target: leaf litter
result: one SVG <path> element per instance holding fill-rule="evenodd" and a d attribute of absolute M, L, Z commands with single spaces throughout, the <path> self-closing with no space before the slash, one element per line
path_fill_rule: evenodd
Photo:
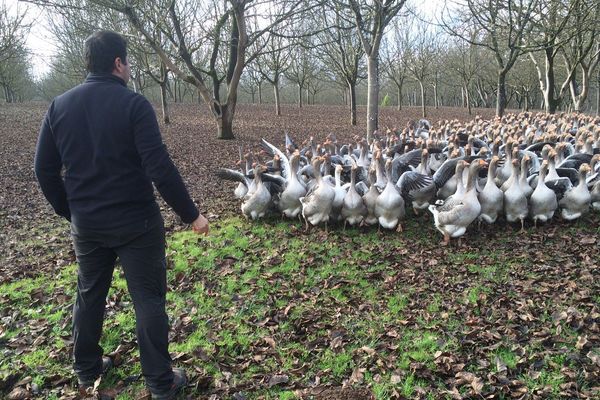
<path fill-rule="evenodd" d="M 260 137 L 280 144 L 284 128 L 301 140 L 335 131 L 341 141 L 363 132 L 365 126 L 345 127 L 345 109 L 284 108 L 284 118 L 272 117 L 270 107 L 239 107 L 236 142 L 216 141 L 212 123 L 197 106 L 174 105 L 173 125 L 162 128 L 165 140 L 193 196 L 213 222 L 211 238 L 201 239 L 182 231 L 173 213 L 161 202 L 170 236 L 169 261 L 171 340 L 175 364 L 186 368 L 191 378 L 189 398 L 292 398 L 347 399 L 448 397 L 453 398 L 597 398 L 600 394 L 600 357 L 599 216 L 593 214 L 576 223 L 553 222 L 521 237 L 502 224 L 469 233 L 464 244 L 443 250 L 430 221 L 408 216 L 404 234 L 385 234 L 366 229 L 303 232 L 300 224 L 275 219 L 249 224 L 237 218 L 239 204 L 231 196 L 233 187 L 216 180 L 211 173 L 220 166 L 232 167 L 237 157 L 237 144 L 257 148 Z M 70 367 L 70 330 L 75 271 L 68 224 L 53 216 L 35 184 L 32 167 L 36 136 L 46 105 L 29 104 L 3 106 L 1 134 L 4 145 L 0 152 L 0 220 L 3 258 L 0 263 L 0 395 L 10 398 L 80 398 Z M 91 397 L 147 398 L 139 372 L 131 302 L 123 285 L 110 292 L 105 323 L 106 347 L 118 367 L 98 383 Z M 412 110 L 400 114 L 384 109 L 383 124 L 404 126 Z M 437 119 L 455 117 L 461 110 L 443 109 Z M 123 282 L 117 271 L 115 281 Z"/>

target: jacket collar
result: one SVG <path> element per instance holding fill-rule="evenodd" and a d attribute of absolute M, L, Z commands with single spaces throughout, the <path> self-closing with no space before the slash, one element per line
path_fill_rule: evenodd
<path fill-rule="evenodd" d="M 98 73 L 89 73 L 86 78 L 85 82 L 87 83 L 100 82 L 111 82 L 120 84 L 124 86 L 127 86 L 124 80 L 117 76 L 116 75 L 103 73 L 104 74 Z"/>

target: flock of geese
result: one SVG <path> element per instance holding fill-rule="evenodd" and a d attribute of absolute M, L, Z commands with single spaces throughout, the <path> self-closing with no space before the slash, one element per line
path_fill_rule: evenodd
<path fill-rule="evenodd" d="M 285 148 L 281 149 L 263 139 L 260 144 L 270 160 L 262 164 L 256 155 L 240 151 L 240 170 L 220 168 L 216 175 L 222 179 L 240 182 L 233 194 L 242 201 L 241 209 L 245 218 L 258 219 L 270 213 L 278 213 L 289 218 L 303 218 L 307 227 L 339 220 L 345 225 L 378 225 L 386 229 L 402 230 L 401 221 L 406 217 L 406 207 L 412 207 L 416 215 L 430 211 L 436 227 L 444 236 L 443 244 L 448 244 L 451 238 L 460 238 L 474 221 L 492 224 L 502 215 L 508 222 L 520 222 L 522 231 L 525 219 L 532 219 L 535 225 L 551 220 L 556 212 L 565 220 L 576 220 L 591 209 L 600 211 L 600 119 L 578 114 L 549 115 L 522 113 L 488 121 L 478 118 L 465 124 L 454 121 L 440 121 L 436 129 L 426 120 L 411 123 L 401 132 L 388 131 L 385 135 L 374 134 L 371 141 L 356 137 L 356 143 L 340 144 L 332 133 L 319 145 L 312 137 L 302 146 L 297 146 L 289 135 L 285 134 Z"/>

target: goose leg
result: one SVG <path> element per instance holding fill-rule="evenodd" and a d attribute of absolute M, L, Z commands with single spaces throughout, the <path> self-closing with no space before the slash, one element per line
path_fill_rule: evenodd
<path fill-rule="evenodd" d="M 343 230 L 343 232 L 345 232 L 347 223 L 347 220 L 344 219 Z"/>
<path fill-rule="evenodd" d="M 521 225 L 521 230 L 518 232 L 521 234 L 527 233 L 526 232 L 524 228 L 524 218 L 522 218 L 520 219 Z"/>
<path fill-rule="evenodd" d="M 401 224 L 399 222 L 396 229 L 396 232 L 403 232 L 403 229 Z"/>
<path fill-rule="evenodd" d="M 534 218 L 534 228 L 537 229 L 537 218 Z"/>
<path fill-rule="evenodd" d="M 450 242 L 450 235 L 448 233 L 444 233 L 444 239 L 442 243 L 440 244 L 443 246 L 448 246 Z"/>

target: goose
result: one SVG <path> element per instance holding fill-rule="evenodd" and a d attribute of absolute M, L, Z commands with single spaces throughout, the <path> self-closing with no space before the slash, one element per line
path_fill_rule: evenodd
<path fill-rule="evenodd" d="M 342 186 L 341 175 L 343 168 L 341 165 L 336 165 L 335 170 L 335 184 L 334 188 L 335 194 L 334 199 L 332 203 L 332 209 L 331 213 L 334 220 L 341 221 L 343 217 L 342 217 L 341 213 L 344 202 L 344 197 L 346 196 L 347 190 Z"/>
<path fill-rule="evenodd" d="M 375 213 L 375 207 L 376 201 L 380 193 L 376 186 L 373 184 L 376 180 L 376 171 L 371 167 L 368 173 L 371 184 L 368 191 L 363 196 L 363 201 L 367 209 L 367 213 L 363 221 L 363 225 L 373 225 L 377 223 L 378 219 Z"/>
<path fill-rule="evenodd" d="M 514 143 L 512 140 L 505 144 L 505 158 L 503 167 L 497 171 L 496 178 L 496 182 L 499 187 L 501 187 L 507 179 L 511 176 L 512 172 L 512 160 Z"/>
<path fill-rule="evenodd" d="M 290 169 L 288 177 L 285 181 L 285 186 L 283 191 L 280 196 L 278 204 L 279 208 L 283 215 L 289 218 L 294 218 L 298 217 L 302 209 L 302 205 L 300 201 L 301 197 L 305 196 L 307 191 L 306 186 L 298 177 L 298 171 L 299 167 L 300 155 L 298 151 L 295 151 L 289 160 Z"/>
<path fill-rule="evenodd" d="M 504 208 L 507 221 L 514 222 L 520 219 L 521 225 L 521 232 L 525 232 L 524 227 L 524 220 L 528 213 L 528 205 L 527 198 L 522 188 L 517 179 L 513 179 L 512 183 L 504 193 Z M 512 162 L 513 172 L 511 176 L 518 176 L 519 172 L 519 160 L 515 158 Z"/>
<path fill-rule="evenodd" d="M 518 179 L 518 183 L 521 187 L 527 198 L 529 198 L 533 192 L 533 188 L 529 184 L 527 179 L 528 177 L 529 164 L 531 163 L 531 159 L 529 155 L 525 155 L 521 161 L 521 169 L 520 174 Z"/>
<path fill-rule="evenodd" d="M 335 189 L 323 179 L 320 170 L 321 165 L 324 161 L 322 157 L 314 157 L 312 161 L 312 165 L 315 178 L 315 183 L 305 196 L 300 198 L 302 205 L 302 215 L 306 222 L 306 228 L 308 231 L 309 223 L 315 226 L 322 222 L 327 224 L 330 215 L 335 194 Z"/>
<path fill-rule="evenodd" d="M 419 215 L 419 211 L 428 208 L 432 199 L 434 198 L 436 191 L 436 186 L 430 174 L 422 173 L 417 169 L 416 171 L 407 171 L 401 176 L 396 185 L 404 199 L 410 200 L 415 215 Z M 427 155 L 427 150 L 423 149 L 425 163 L 426 165 Z"/>
<path fill-rule="evenodd" d="M 483 221 L 489 224 L 495 223 L 504 206 L 504 194 L 501 189 L 497 187 L 495 181 L 497 168 L 499 160 L 499 156 L 494 156 L 491 160 L 489 166 L 486 184 L 478 196 L 480 202 L 481 208 L 479 219 L 479 224 Z"/>
<path fill-rule="evenodd" d="M 343 200 L 343 205 L 341 211 L 342 216 L 344 220 L 344 230 L 347 222 L 352 226 L 353 226 L 362 222 L 367 213 L 367 209 L 360 194 L 356 191 L 356 174 L 359 167 L 354 163 L 351 168 L 351 181 L 347 192 Z"/>
<path fill-rule="evenodd" d="M 377 197 L 375 205 L 375 215 L 377 216 L 380 226 L 389 229 L 393 229 L 397 227 L 397 231 L 402 231 L 402 227 L 399 223 L 400 219 L 404 218 L 405 213 L 404 204 L 404 200 L 391 180 L 388 180 L 385 188 L 379 196 Z M 388 159 L 385 166 L 388 176 L 391 176 L 392 165 L 392 161 Z"/>
<path fill-rule="evenodd" d="M 381 191 L 384 189 L 387 183 L 387 177 L 385 171 L 384 161 L 382 156 L 381 151 L 377 151 L 374 156 L 374 162 L 375 166 L 376 176 L 375 186 Z"/>
<path fill-rule="evenodd" d="M 266 166 L 257 165 L 254 169 L 254 180 L 256 184 L 255 190 L 251 193 L 249 192 L 244 198 L 241 207 L 242 212 L 245 217 L 255 220 L 264 216 L 269 208 L 271 201 L 271 194 L 263 182 L 262 175 L 266 170 Z"/>
<path fill-rule="evenodd" d="M 592 209 L 596 211 L 600 211 L 600 180 L 599 180 L 594 183 L 590 192 L 591 199 L 590 200 Z"/>
<path fill-rule="evenodd" d="M 500 187 L 503 192 L 507 192 L 505 191 L 515 182 L 519 183 L 520 176 L 516 169 L 512 168 L 510 176 L 504 182 Z M 518 158 L 518 150 L 514 148 L 513 153 L 513 154 L 511 158 L 511 164 L 512 166 L 512 161 L 515 160 L 519 161 Z"/>
<path fill-rule="evenodd" d="M 561 209 L 561 214 L 562 218 L 570 221 L 578 218 L 589 210 L 591 199 L 591 195 L 586 183 L 586 177 L 592 168 L 587 164 L 582 164 L 579 169 L 579 181 L 577 185 L 567 190 L 562 198 L 559 202 Z"/>
<path fill-rule="evenodd" d="M 438 189 L 437 193 L 437 197 L 443 200 L 454 194 L 457 189 L 459 178 L 462 177 L 462 171 L 464 168 L 460 162 L 465 157 L 454 157 L 446 160 L 434 174 L 433 179 Z M 459 164 L 461 164 L 461 173 L 460 175 L 456 173 L 456 169 Z"/>
<path fill-rule="evenodd" d="M 463 236 L 467 228 L 479 215 L 481 208 L 480 204 L 478 200 L 474 182 L 479 170 L 487 164 L 483 159 L 477 159 L 470 163 L 466 191 L 461 195 L 454 195 L 449 197 L 446 201 L 439 205 L 430 205 L 429 210 L 433 215 L 436 228 L 445 236 L 442 245 L 448 245 L 451 237 L 455 238 Z M 460 161 L 466 166 L 466 161 Z"/>
<path fill-rule="evenodd" d="M 546 222 L 552 218 L 558 206 L 557 198 L 556 197 L 555 192 L 548 188 L 545 182 L 545 177 L 548 171 L 548 161 L 544 160 L 541 165 L 539 173 L 539 177 L 537 181 L 537 185 L 530 198 L 530 216 L 534 222 L 534 227 L 537 227 L 537 221 Z"/>

